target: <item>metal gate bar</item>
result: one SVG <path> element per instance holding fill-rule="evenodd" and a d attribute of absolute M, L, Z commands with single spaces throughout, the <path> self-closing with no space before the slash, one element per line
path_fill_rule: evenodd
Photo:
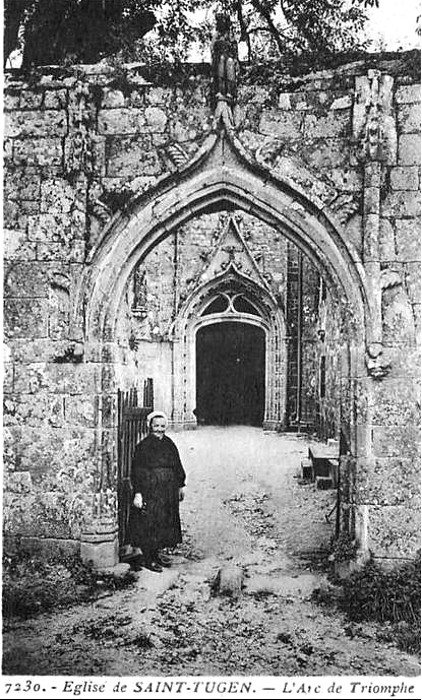
<path fill-rule="evenodd" d="M 136 388 L 132 388 L 127 391 L 118 390 L 118 475 L 117 486 L 118 508 L 119 540 L 120 548 L 128 544 L 128 526 L 131 506 L 133 495 L 131 483 L 131 467 L 133 455 L 138 442 L 146 436 L 148 431 L 146 417 L 153 409 L 153 384 L 152 379 L 147 379 L 144 383 L 144 406 L 138 407 L 138 393 Z"/>

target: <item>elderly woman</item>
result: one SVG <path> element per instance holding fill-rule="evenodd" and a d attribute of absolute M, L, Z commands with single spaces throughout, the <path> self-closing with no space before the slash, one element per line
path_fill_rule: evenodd
<path fill-rule="evenodd" d="M 169 562 L 159 553 L 161 548 L 174 546 L 182 541 L 179 511 L 179 502 L 183 500 L 186 477 L 176 445 L 165 433 L 167 425 L 167 417 L 163 412 L 155 411 L 148 415 L 149 435 L 136 446 L 132 464 L 132 486 L 135 492 L 131 516 L 130 529 L 132 546 L 141 548 L 145 567 L 156 572 L 162 572 L 162 566 L 169 566 Z"/>

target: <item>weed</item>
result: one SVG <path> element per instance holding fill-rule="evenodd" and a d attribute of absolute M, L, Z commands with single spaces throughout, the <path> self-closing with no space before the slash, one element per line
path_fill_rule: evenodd
<path fill-rule="evenodd" d="M 334 604 L 346 613 L 349 619 L 354 622 L 373 621 L 386 624 L 388 631 L 388 637 L 401 649 L 410 653 L 419 653 L 421 646 L 421 600 L 420 596 L 421 584 L 421 565 L 420 551 L 414 559 L 391 571 L 385 571 L 371 558 L 362 569 L 352 573 L 349 577 L 343 580 L 341 589 L 333 589 L 325 595 L 320 593 L 312 598 L 322 604 Z"/>
<path fill-rule="evenodd" d="M 3 555 L 3 594 L 2 609 L 5 620 L 15 617 L 29 618 L 46 611 L 69 606 L 94 599 L 108 590 L 114 591 L 132 585 L 135 577 L 130 572 L 121 580 L 115 579 L 112 574 L 100 573 L 84 562 L 77 555 L 51 558 L 21 552 L 13 556 Z"/>

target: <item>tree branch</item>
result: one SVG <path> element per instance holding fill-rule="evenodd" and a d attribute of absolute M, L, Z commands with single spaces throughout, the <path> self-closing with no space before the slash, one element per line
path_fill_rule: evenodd
<path fill-rule="evenodd" d="M 280 53 L 283 53 L 284 49 L 284 46 L 280 36 L 279 32 L 275 26 L 270 13 L 268 9 L 258 0 L 251 0 L 252 5 L 255 9 L 266 21 L 270 31 L 276 42 Z"/>
<path fill-rule="evenodd" d="M 243 15 L 242 8 L 242 4 L 241 0 L 237 1 L 236 6 L 237 14 L 241 30 L 241 40 L 245 40 L 247 44 L 248 52 L 248 59 L 250 62 L 252 55 L 252 50 L 250 38 L 245 21 Z"/>

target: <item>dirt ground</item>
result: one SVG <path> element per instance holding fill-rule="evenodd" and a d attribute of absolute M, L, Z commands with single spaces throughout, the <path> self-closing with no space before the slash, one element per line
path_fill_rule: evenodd
<path fill-rule="evenodd" d="M 334 515 L 326 522 L 335 500 L 335 491 L 317 491 L 313 485 L 302 484 L 298 478 L 301 457 L 306 455 L 308 442 L 299 436 L 267 434 L 257 428 L 234 427 L 226 428 L 205 428 L 171 435 L 179 448 L 187 474 L 186 498 L 181 508 L 185 542 L 173 554 L 173 565 L 159 574 L 141 569 L 133 588 L 105 596 L 96 602 L 9 624 L 3 635 L 3 675 L 97 676 L 419 676 L 419 659 L 396 649 L 382 625 L 350 623 L 342 614 L 310 600 L 313 589 L 330 586 L 318 564 L 334 531 Z M 238 599 L 216 594 L 213 584 L 220 567 L 239 566 L 244 572 L 244 587 Z"/>

